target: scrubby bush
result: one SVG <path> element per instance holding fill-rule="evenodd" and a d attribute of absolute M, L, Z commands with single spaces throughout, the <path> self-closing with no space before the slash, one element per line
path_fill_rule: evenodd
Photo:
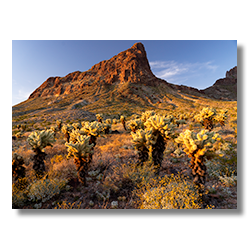
<path fill-rule="evenodd" d="M 195 186 L 191 181 L 180 176 L 173 176 L 173 175 L 169 177 L 165 176 L 161 178 L 157 178 L 153 179 L 148 183 L 145 186 L 142 190 L 138 191 L 138 195 L 140 199 L 139 206 L 140 209 L 200 209 L 202 206 L 201 201 L 201 197 L 198 191 Z"/>
<path fill-rule="evenodd" d="M 28 188 L 28 192 L 27 196 L 29 201 L 34 202 L 44 202 L 50 199 L 56 195 L 58 195 L 65 186 L 67 184 L 67 180 L 66 179 L 48 178 L 42 178 L 44 179 L 37 180 L 31 184 Z"/>

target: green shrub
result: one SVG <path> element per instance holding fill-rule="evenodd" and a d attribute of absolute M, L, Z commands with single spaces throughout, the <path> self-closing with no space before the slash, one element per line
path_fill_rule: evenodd
<path fill-rule="evenodd" d="M 37 180 L 28 187 L 28 192 L 27 196 L 29 201 L 36 202 L 44 202 L 50 199 L 56 195 L 58 195 L 61 191 L 66 185 L 67 184 L 67 180 L 66 179 L 48 178 L 49 179 L 44 178 L 43 179 Z"/>

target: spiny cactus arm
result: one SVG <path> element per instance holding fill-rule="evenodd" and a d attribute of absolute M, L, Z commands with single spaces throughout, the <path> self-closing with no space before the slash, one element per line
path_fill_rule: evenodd
<path fill-rule="evenodd" d="M 28 142 L 33 149 L 38 149 L 42 150 L 44 147 L 49 146 L 53 146 L 51 145 L 55 142 L 54 133 L 54 132 L 50 130 L 43 130 L 41 131 L 36 131 L 32 132 L 28 138 L 27 139 Z"/>
<path fill-rule="evenodd" d="M 91 135 L 95 137 L 100 136 L 103 134 L 104 129 L 104 125 L 102 123 L 95 121 L 87 124 L 84 125 L 86 126 L 82 128 L 84 132 L 85 131 L 88 135 Z"/>
<path fill-rule="evenodd" d="M 72 126 L 68 124 L 64 124 L 62 127 L 62 132 L 65 133 L 69 133 L 73 130 L 73 126 Z"/>
<path fill-rule="evenodd" d="M 193 131 L 187 130 L 185 132 L 180 134 L 178 138 L 175 139 L 176 142 L 179 143 L 183 144 L 185 148 L 184 150 L 188 155 L 192 155 L 195 151 L 197 151 L 195 156 L 204 155 L 208 150 L 213 148 L 215 142 L 221 140 L 220 136 L 214 132 L 210 132 L 207 130 L 202 130 L 198 133 L 196 135 Z"/>
<path fill-rule="evenodd" d="M 132 140 L 132 145 L 136 148 L 138 148 L 142 146 L 146 146 L 147 139 L 146 138 L 146 132 L 144 130 L 140 129 L 135 132 L 131 132 Z"/>
<path fill-rule="evenodd" d="M 90 136 L 85 136 L 81 135 L 77 137 L 77 142 L 75 143 L 68 143 L 66 142 L 65 144 L 68 148 L 68 157 L 70 157 L 72 156 L 79 159 L 82 158 L 87 158 L 88 155 L 93 153 L 92 149 L 93 149 L 94 144 L 89 144 Z"/>

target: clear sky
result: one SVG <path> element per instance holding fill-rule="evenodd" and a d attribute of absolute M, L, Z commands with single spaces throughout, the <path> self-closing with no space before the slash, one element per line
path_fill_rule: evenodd
<path fill-rule="evenodd" d="M 68 41 L 60 40 L 12 40 L 12 105 L 17 104 L 27 99 L 29 95 L 49 77 L 54 76 L 58 76 L 62 77 L 74 71 L 85 71 L 91 68 L 95 64 L 108 59 L 129 48 L 136 42 L 142 42 L 145 48 L 152 72 L 158 77 L 166 80 L 171 83 L 189 86 L 201 89 L 211 86 L 217 79 L 225 77 L 225 72 L 237 65 L 237 40 L 136 40 L 92 40 L 66 40 Z"/>

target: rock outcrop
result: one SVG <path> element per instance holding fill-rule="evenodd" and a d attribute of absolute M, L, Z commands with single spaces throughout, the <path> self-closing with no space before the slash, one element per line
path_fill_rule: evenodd
<path fill-rule="evenodd" d="M 97 64 L 87 71 L 83 72 L 77 71 L 69 74 L 64 77 L 50 77 L 39 87 L 29 96 L 29 99 L 38 97 L 66 95 L 73 92 L 78 91 L 82 89 L 86 86 L 97 85 L 115 85 L 127 82 L 139 84 L 142 83 L 153 86 L 158 79 L 153 74 L 150 68 L 147 57 L 145 49 L 142 43 L 136 43 L 129 49 L 120 53 L 108 60 L 104 60 Z"/>

